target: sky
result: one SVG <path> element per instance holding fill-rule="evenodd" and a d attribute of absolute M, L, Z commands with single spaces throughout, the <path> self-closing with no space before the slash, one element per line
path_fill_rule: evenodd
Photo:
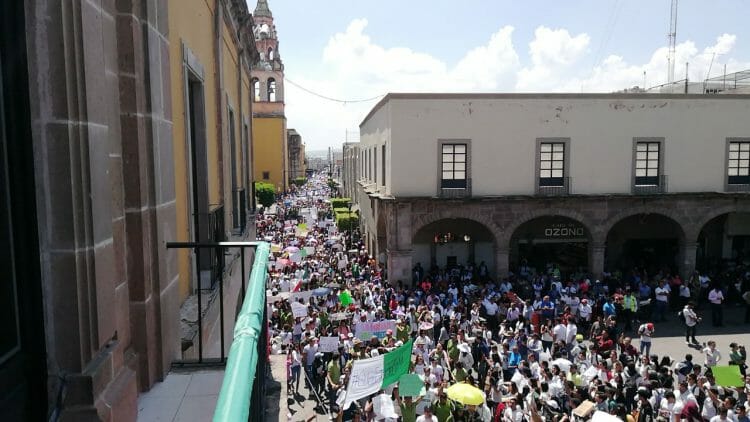
<path fill-rule="evenodd" d="M 300 132 L 308 151 L 341 147 L 342 142 L 356 140 L 359 125 L 381 96 L 391 92 L 611 92 L 635 86 L 654 86 L 667 82 L 667 51 L 671 0 L 516 0 L 268 0 L 279 36 L 279 53 L 285 67 L 285 95 L 287 126 Z M 699 81 L 711 76 L 750 68 L 750 25 L 745 24 L 750 12 L 750 0 L 680 0 L 678 10 L 675 79 L 685 79 L 685 62 L 689 63 L 689 79 Z M 252 12 L 257 0 L 248 0 Z"/>

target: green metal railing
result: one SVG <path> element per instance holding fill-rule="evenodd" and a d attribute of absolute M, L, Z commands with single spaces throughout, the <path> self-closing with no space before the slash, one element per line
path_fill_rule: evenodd
<path fill-rule="evenodd" d="M 262 407 L 265 400 L 265 387 L 264 383 L 267 354 L 267 334 L 266 293 L 267 266 L 270 250 L 270 244 L 261 241 L 255 252 L 254 261 L 242 307 L 235 324 L 233 339 L 228 356 L 225 373 L 214 414 L 213 421 L 222 422 L 248 421 L 251 409 L 251 400 Z M 260 420 L 264 418 L 262 410 L 253 408 L 254 415 Z"/>

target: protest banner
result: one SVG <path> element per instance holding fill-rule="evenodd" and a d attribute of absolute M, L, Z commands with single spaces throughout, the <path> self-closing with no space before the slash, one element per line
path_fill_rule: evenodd
<path fill-rule="evenodd" d="M 319 344 L 319 351 L 324 353 L 337 351 L 339 346 L 339 338 L 334 336 L 329 337 L 320 337 Z"/>
<path fill-rule="evenodd" d="M 343 407 L 347 408 L 350 403 L 361 398 L 371 395 L 393 383 L 397 382 L 402 375 L 408 373 L 413 343 L 413 338 L 412 340 L 390 352 L 368 359 L 355 360 L 352 366 Z"/>
<path fill-rule="evenodd" d="M 297 302 L 298 302 L 301 298 L 303 303 L 309 303 L 309 299 L 312 295 L 312 291 L 311 290 L 308 290 L 304 291 L 296 291 L 292 293 L 291 292 L 291 297 L 292 301 Z"/>
<path fill-rule="evenodd" d="M 355 332 L 358 339 L 365 341 L 370 340 L 374 335 L 380 339 L 384 338 L 388 329 L 395 331 L 396 327 L 396 320 L 384 320 L 386 321 L 370 322 L 358 322 L 355 327 Z"/>

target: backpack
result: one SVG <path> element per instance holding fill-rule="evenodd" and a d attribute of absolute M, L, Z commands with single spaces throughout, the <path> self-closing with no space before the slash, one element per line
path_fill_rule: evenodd
<path fill-rule="evenodd" d="M 692 371 L 693 370 L 693 366 L 692 362 L 686 361 L 682 361 L 677 364 L 676 369 L 677 372 L 682 375 L 685 376 L 689 375 Z"/>
<path fill-rule="evenodd" d="M 680 321 L 684 323 L 686 322 L 685 315 L 684 315 L 682 310 L 680 310 L 677 314 Z"/>

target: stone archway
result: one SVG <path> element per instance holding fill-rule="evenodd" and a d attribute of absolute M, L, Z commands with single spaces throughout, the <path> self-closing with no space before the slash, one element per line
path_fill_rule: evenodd
<path fill-rule="evenodd" d="M 495 235 L 485 222 L 467 218 L 444 218 L 435 220 L 417 227 L 414 231 L 411 241 L 412 249 L 412 259 L 414 264 L 421 263 L 422 267 L 428 270 L 432 267 L 445 268 L 468 265 L 479 266 L 482 262 L 486 265 L 489 275 L 494 276 L 496 268 L 495 259 L 497 244 L 497 239 Z"/>
<path fill-rule="evenodd" d="M 528 275 L 527 271 L 545 272 L 549 265 L 553 265 L 555 271 L 563 275 L 567 275 L 579 273 L 587 273 L 589 268 L 591 235 L 590 229 L 574 211 L 566 214 L 578 216 L 580 219 L 568 216 L 544 213 L 540 211 L 539 215 L 513 225 L 513 230 L 507 230 L 506 234 L 510 234 L 508 242 L 508 255 L 509 265 L 518 275 Z"/>
<path fill-rule="evenodd" d="M 750 258 L 750 212 L 737 211 L 736 207 L 732 209 L 720 209 L 706 215 L 698 229 L 698 234 L 696 238 L 696 268 L 700 270 L 711 270 L 722 269 L 728 262 L 747 262 Z"/>
<path fill-rule="evenodd" d="M 606 242 L 605 267 L 609 270 L 619 270 L 628 271 L 634 267 L 645 268 L 650 274 L 663 269 L 673 273 L 678 271 L 683 272 L 688 268 L 694 267 L 695 253 L 695 243 L 687 243 L 683 224 L 678 217 L 671 212 L 653 212 L 653 209 L 630 209 L 613 216 L 602 226 L 606 228 Z"/>

